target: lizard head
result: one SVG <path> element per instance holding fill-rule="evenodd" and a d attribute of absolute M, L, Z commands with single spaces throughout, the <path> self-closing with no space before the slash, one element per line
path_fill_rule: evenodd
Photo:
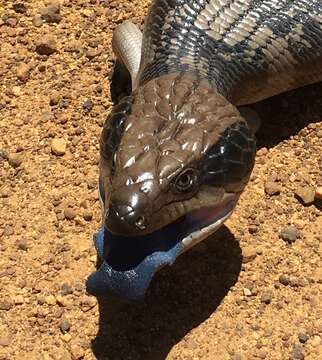
<path fill-rule="evenodd" d="M 143 295 L 155 271 L 166 264 L 172 263 L 179 254 L 197 243 L 218 229 L 231 214 L 243 189 L 247 183 L 254 164 L 255 148 L 254 135 L 236 108 L 212 88 L 206 80 L 201 80 L 189 74 L 170 74 L 150 81 L 140 87 L 129 97 L 125 97 L 112 111 L 104 126 L 101 138 L 100 192 L 102 201 L 104 230 L 101 234 L 104 238 L 100 251 L 104 262 L 105 270 L 100 269 L 95 276 L 106 278 L 104 287 L 108 282 L 105 275 L 113 270 L 119 284 L 123 282 L 121 273 L 134 272 L 139 280 L 144 279 L 144 285 L 137 285 L 138 292 L 126 293 L 127 297 L 139 297 Z M 120 292 L 126 292 L 134 288 L 125 284 Z M 93 293 L 103 293 L 105 289 L 96 290 L 93 285 Z"/>

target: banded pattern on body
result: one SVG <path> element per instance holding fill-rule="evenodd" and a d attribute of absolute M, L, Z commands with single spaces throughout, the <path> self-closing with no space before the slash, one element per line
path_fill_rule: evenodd
<path fill-rule="evenodd" d="M 172 72 L 191 70 L 202 77 L 206 77 L 218 90 L 223 95 L 233 103 L 238 105 L 255 102 L 278 93 L 322 80 L 322 2 L 318 0 L 207 0 L 188 1 L 176 0 L 157 0 L 152 4 L 145 29 L 144 35 L 141 70 L 141 82 Z"/>

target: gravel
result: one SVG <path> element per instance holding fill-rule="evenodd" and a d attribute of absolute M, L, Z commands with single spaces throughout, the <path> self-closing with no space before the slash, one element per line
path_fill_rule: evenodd
<path fill-rule="evenodd" d="M 111 48 L 111 31 L 124 20 L 130 20 L 141 26 L 149 1 L 95 1 L 89 0 L 59 1 L 58 23 L 45 20 L 44 9 L 56 1 L 7 1 L 0 18 L 1 55 L 0 82 L 0 249 L 1 256 L 0 277 L 0 359 L 77 359 L 92 360 L 106 357 L 123 360 L 157 358 L 170 360 L 219 359 L 251 360 L 256 359 L 279 360 L 293 359 L 293 345 L 301 345 L 300 352 L 309 360 L 320 359 L 322 326 L 319 314 L 322 278 L 318 269 L 321 262 L 321 209 L 317 191 L 321 184 L 322 84 L 310 86 L 266 100 L 257 106 L 263 125 L 257 134 L 258 154 L 251 178 L 232 216 L 219 231 L 194 249 L 183 254 L 173 266 L 164 268 L 154 277 L 146 299 L 142 304 L 122 303 L 110 298 L 97 300 L 86 293 L 85 280 L 96 268 L 97 257 L 93 243 L 93 235 L 102 225 L 97 191 L 99 143 L 102 126 L 111 109 L 110 80 L 115 57 Z M 291 245 L 278 238 L 281 230 L 289 226 L 295 227 L 301 235 Z M 300 187 L 315 188 L 315 201 L 308 206 L 295 194 Z M 66 144 L 63 155 L 53 154 L 51 148 L 53 139 L 63 139 Z M 20 155 L 23 162 L 17 167 L 12 166 L 8 159 Z M 14 4 L 25 4 L 26 12 L 15 11 Z M 71 328 L 66 332 L 68 326 L 59 328 L 65 316 Z M 299 333 L 307 334 L 310 338 L 303 344 Z"/>
<path fill-rule="evenodd" d="M 57 50 L 57 43 L 55 38 L 51 35 L 47 35 L 45 36 L 37 39 L 37 40 L 35 44 L 36 46 L 36 52 L 41 55 L 50 55 L 54 54 Z"/>
<path fill-rule="evenodd" d="M 304 360 L 305 358 L 302 347 L 299 345 L 294 345 L 292 352 L 292 358 L 298 360 Z"/>
<path fill-rule="evenodd" d="M 83 103 L 83 108 L 86 112 L 90 112 L 93 108 L 94 105 L 91 99 L 86 99 Z"/>
<path fill-rule="evenodd" d="M 60 3 L 56 2 L 55 3 L 51 3 L 47 6 L 42 9 L 41 10 L 41 17 L 45 22 L 50 23 L 59 23 L 62 19 L 61 15 L 60 14 Z"/>
<path fill-rule="evenodd" d="M 265 290 L 261 296 L 260 301 L 263 303 L 267 304 L 267 305 L 271 303 L 273 296 L 272 292 L 270 290 L 266 290 L 266 292 Z"/>
<path fill-rule="evenodd" d="M 64 283 L 63 285 L 62 283 L 61 290 L 61 294 L 64 295 L 68 295 L 73 293 L 73 290 L 72 285 L 71 287 L 68 283 Z"/>
<path fill-rule="evenodd" d="M 0 301 L 0 310 L 8 311 L 9 310 L 13 307 L 13 304 L 11 302 L 7 301 Z"/>
<path fill-rule="evenodd" d="M 21 63 L 17 68 L 16 73 L 17 77 L 20 81 L 25 82 L 29 79 L 31 69 L 29 65 L 24 63 Z"/>
<path fill-rule="evenodd" d="M 17 2 L 13 4 L 13 9 L 16 13 L 21 14 L 25 14 L 27 11 L 27 6 L 22 2 Z"/>
<path fill-rule="evenodd" d="M 69 220 L 74 220 L 77 215 L 77 212 L 72 208 L 68 207 L 64 209 L 64 214 L 66 219 Z"/>
<path fill-rule="evenodd" d="M 54 155 L 61 156 L 65 154 L 66 152 L 66 150 L 67 144 L 65 140 L 60 138 L 54 138 L 52 141 L 51 146 L 51 150 Z"/>
<path fill-rule="evenodd" d="M 71 327 L 71 324 L 69 320 L 68 320 L 64 315 L 60 321 L 59 326 L 59 327 L 62 332 L 65 333 L 69 331 Z"/>
<path fill-rule="evenodd" d="M 281 187 L 280 184 L 277 183 L 272 181 L 269 181 L 265 182 L 265 192 L 270 196 L 278 195 L 281 191 Z"/>
<path fill-rule="evenodd" d="M 280 274 L 279 281 L 281 284 L 286 286 L 290 284 L 290 280 L 288 276 L 283 274 L 281 276 Z"/>
<path fill-rule="evenodd" d="M 300 343 L 304 344 L 305 343 L 309 340 L 309 336 L 307 334 L 301 333 L 298 335 L 298 338 L 300 342 Z"/>
<path fill-rule="evenodd" d="M 316 191 L 314 187 L 310 186 L 301 186 L 295 191 L 295 195 L 299 198 L 304 205 L 310 205 L 314 202 Z"/>
<path fill-rule="evenodd" d="M 17 168 L 20 167 L 23 161 L 23 159 L 22 155 L 18 154 L 9 154 L 8 160 L 9 166 L 10 164 L 13 168 Z"/>
<path fill-rule="evenodd" d="M 288 243 L 294 243 L 301 235 L 300 231 L 295 227 L 293 226 L 286 226 L 288 227 L 284 227 L 280 232 L 279 237 L 283 240 Z"/>

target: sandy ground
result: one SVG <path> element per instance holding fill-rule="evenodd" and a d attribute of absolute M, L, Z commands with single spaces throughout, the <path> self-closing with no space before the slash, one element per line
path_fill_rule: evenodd
<path fill-rule="evenodd" d="M 112 67 L 111 34 L 116 25 L 128 18 L 140 25 L 144 18 L 149 1 L 72 0 L 61 2 L 60 10 L 41 1 L 22 1 L 0 0 L 0 307 L 0 360 L 99 359 L 103 360 L 178 359 L 253 360 L 322 359 L 322 220 L 321 205 L 314 197 L 315 188 L 322 185 L 322 116 L 321 83 L 270 99 L 260 104 L 258 110 L 264 121 L 260 134 L 256 165 L 250 182 L 233 216 L 219 232 L 180 258 L 174 266 L 158 273 L 144 303 L 133 305 L 98 301 L 84 292 L 84 280 L 95 269 L 96 257 L 91 236 L 99 228 L 100 214 L 97 194 L 98 144 L 101 127 L 110 109 L 109 77 Z"/>

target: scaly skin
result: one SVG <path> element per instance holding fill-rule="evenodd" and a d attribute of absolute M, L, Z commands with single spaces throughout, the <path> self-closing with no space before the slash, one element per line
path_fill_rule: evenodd
<path fill-rule="evenodd" d="M 165 75 L 150 81 L 138 88 L 133 95 L 132 113 L 124 120 L 118 143 L 113 150 L 110 146 L 114 127 L 120 126 L 114 121 L 107 121 L 101 138 L 101 169 L 111 169 L 114 160 L 113 174 L 104 173 L 101 177 L 105 187 L 105 203 L 110 205 L 106 219 L 106 226 L 113 232 L 122 235 L 141 235 L 152 232 L 167 225 L 191 211 L 221 203 L 225 197 L 236 196 L 243 190 L 253 165 L 255 146 L 252 134 L 237 110 L 213 89 L 206 80 L 201 80 L 188 73 L 181 75 L 174 74 Z M 175 191 L 173 181 L 187 168 L 196 170 L 198 179 L 195 187 L 190 191 L 182 193 Z M 145 227 L 141 229 L 134 225 L 137 217 L 145 218 Z M 231 128 L 233 136 L 230 142 L 225 131 Z M 132 216 L 127 216 L 127 220 L 119 219 L 121 213 L 125 215 L 132 212 Z M 225 152 L 219 154 L 220 145 L 225 147 Z"/>
<path fill-rule="evenodd" d="M 150 8 L 143 34 L 141 64 L 133 93 L 121 100 L 105 123 L 101 139 L 100 187 L 104 205 L 104 231 L 97 245 L 104 264 L 90 279 L 89 291 L 97 295 L 111 291 L 130 298 L 137 298 L 143 295 L 154 273 L 159 267 L 173 262 L 176 256 L 183 251 L 189 237 L 189 248 L 211 231 L 215 231 L 230 214 L 247 182 L 253 167 L 255 154 L 255 137 L 235 106 L 252 103 L 285 91 L 322 80 L 322 2 L 317 0 L 154 0 Z M 168 258 L 156 259 L 152 256 L 157 252 L 167 254 Z M 178 236 L 178 240 L 170 244 L 166 237 Z M 172 232 L 178 222 L 177 234 Z M 126 73 L 122 80 L 131 78 Z M 125 254 L 130 247 L 131 254 Z M 196 221 L 200 231 L 196 231 Z"/>

